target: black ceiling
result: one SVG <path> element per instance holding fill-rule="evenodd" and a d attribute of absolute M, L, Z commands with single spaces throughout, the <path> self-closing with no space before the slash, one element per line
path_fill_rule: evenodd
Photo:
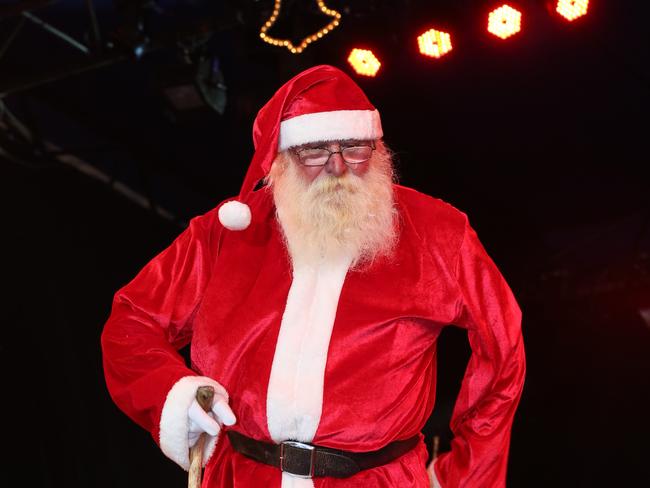
<path fill-rule="evenodd" d="M 0 62 L 0 91 L 7 108 L 35 136 L 29 145 L 21 145 L 19 138 L 1 140 L 15 160 L 37 165 L 80 160 L 101 172 L 113 186 L 181 223 L 237 193 L 253 150 L 250 134 L 256 111 L 286 79 L 308 66 L 327 62 L 352 73 L 345 56 L 353 46 L 371 47 L 383 63 L 376 79 L 353 75 L 381 112 L 386 140 L 397 153 L 401 183 L 445 199 L 468 213 L 489 247 L 503 251 L 497 258 L 514 272 L 534 257 L 540 274 L 585 261 L 583 267 L 597 269 L 622 252 L 634 253 L 647 244 L 648 199 L 643 164 L 647 139 L 648 79 L 648 31 L 640 2 L 591 2 L 589 15 L 571 24 L 551 14 L 542 1 L 518 2 L 524 13 L 523 32 L 509 40 L 501 41 L 485 33 L 484 24 L 490 1 L 411 1 L 327 2 L 343 14 L 341 26 L 298 56 L 260 41 L 258 30 L 272 10 L 273 1 L 93 1 L 99 36 L 94 35 L 87 1 L 2 2 L 0 28 L 6 51 Z M 217 65 L 225 85 L 226 103 L 223 113 L 207 108 L 175 113 L 161 90 L 193 70 L 202 55 Z M 298 40 L 327 21 L 312 1 L 286 1 L 273 33 Z M 444 59 L 435 60 L 418 55 L 414 37 L 429 26 L 445 26 L 453 35 L 454 50 Z M 87 54 L 37 25 L 35 15 L 91 48 Z M 34 6 L 28 19 L 18 13 L 27 2 Z M 134 56 L 134 49 L 146 39 L 142 56 Z M 183 63 L 184 52 L 193 64 Z"/>

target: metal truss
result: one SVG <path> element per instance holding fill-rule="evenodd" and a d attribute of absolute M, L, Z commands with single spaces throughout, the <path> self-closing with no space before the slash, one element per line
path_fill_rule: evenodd
<path fill-rule="evenodd" d="M 0 82 L 0 98 L 28 90 L 49 83 L 128 60 L 137 60 L 147 53 L 163 48 L 181 45 L 198 36 L 202 36 L 240 25 L 241 21 L 236 12 L 219 19 L 207 18 L 189 25 L 181 25 L 165 31 L 152 33 L 147 32 L 142 17 L 148 15 L 154 15 L 160 11 L 154 2 L 139 0 L 124 2 L 123 8 L 126 13 L 124 22 L 106 36 L 101 33 L 93 0 L 85 0 L 88 13 L 90 38 L 87 45 L 36 15 L 33 11 L 55 3 L 53 0 L 25 0 L 6 6 L 0 6 L 0 22 L 14 22 L 13 27 L 4 40 L 0 40 L 0 72 L 2 68 L 2 59 L 21 32 L 26 22 L 30 22 L 65 42 L 72 48 L 82 53 L 86 59 L 64 65 L 60 68 L 30 76 L 15 75 L 2 78 Z"/>

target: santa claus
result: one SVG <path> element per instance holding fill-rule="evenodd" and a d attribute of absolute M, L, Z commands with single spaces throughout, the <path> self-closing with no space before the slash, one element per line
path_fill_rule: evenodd
<path fill-rule="evenodd" d="M 196 218 L 176 240 L 115 294 L 112 311 L 102 335 L 106 382 L 112 398 L 125 413 L 150 432 L 165 454 L 187 470 L 189 448 L 203 432 L 209 439 L 204 448 L 204 487 L 482 487 L 504 487 L 512 419 L 522 391 L 525 367 L 520 310 L 506 282 L 481 245 L 464 214 L 447 203 L 395 184 L 391 154 L 384 142 L 379 114 L 356 84 L 336 67 L 318 66 L 301 73 L 282 86 L 257 115 L 253 132 L 255 151 L 239 196 Z M 454 436 L 450 451 L 442 454 L 426 469 L 427 452 L 420 432 L 434 407 L 436 375 L 436 342 L 442 328 L 450 324 L 466 328 L 472 352 L 450 422 Z M 212 385 L 216 392 L 210 412 L 206 414 L 194 400 L 198 386 Z M 191 366 L 187 366 L 177 350 L 191 344 Z"/>

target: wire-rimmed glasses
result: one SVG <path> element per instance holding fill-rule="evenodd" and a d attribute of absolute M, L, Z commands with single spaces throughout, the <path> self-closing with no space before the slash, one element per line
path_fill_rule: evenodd
<path fill-rule="evenodd" d="M 340 154 L 344 162 L 348 165 L 355 165 L 363 163 L 369 160 L 375 147 L 374 143 L 366 144 L 356 143 L 353 145 L 342 147 L 337 151 L 332 151 L 325 147 L 318 147 L 298 149 L 294 151 L 302 165 L 311 167 L 318 166 L 325 166 L 333 154 Z"/>

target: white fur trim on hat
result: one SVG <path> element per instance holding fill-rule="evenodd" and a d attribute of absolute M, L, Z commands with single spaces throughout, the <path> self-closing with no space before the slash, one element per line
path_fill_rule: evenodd
<path fill-rule="evenodd" d="M 189 442 L 188 435 L 189 425 L 188 410 L 195 397 L 198 386 L 213 386 L 215 392 L 229 398 L 225 388 L 211 378 L 200 376 L 186 376 L 177 381 L 169 391 L 162 410 L 160 422 L 160 446 L 163 453 L 187 471 L 189 467 Z M 214 451 L 218 436 L 209 436 L 205 433 L 207 437 L 204 444 L 203 461 L 204 466 Z"/>
<path fill-rule="evenodd" d="M 249 206 L 238 201 L 233 200 L 225 203 L 219 208 L 218 213 L 219 220 L 223 226 L 230 230 L 237 231 L 244 230 L 250 225 L 251 219 L 251 212 Z"/>
<path fill-rule="evenodd" d="M 379 139 L 383 134 L 378 110 L 339 110 L 333 111 L 313 113 L 297 116 L 282 122 L 280 126 L 279 145 L 278 151 L 282 151 L 288 148 L 312 142 L 323 141 L 353 139 L 368 140 Z"/>

